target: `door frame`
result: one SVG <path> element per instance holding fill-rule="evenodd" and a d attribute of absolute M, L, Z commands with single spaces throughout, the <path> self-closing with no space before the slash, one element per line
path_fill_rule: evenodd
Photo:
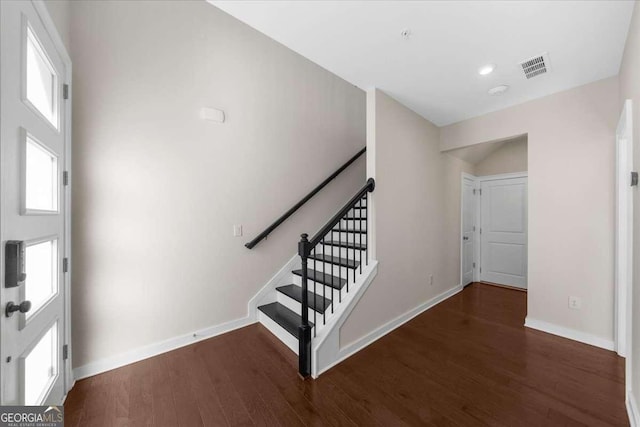
<path fill-rule="evenodd" d="M 68 174 L 68 185 L 63 186 L 65 215 L 64 226 L 64 234 L 65 242 L 63 250 L 63 257 L 67 258 L 71 265 L 71 216 L 72 160 L 71 156 L 72 132 L 71 126 L 72 120 L 72 64 L 70 56 L 43 0 L 30 0 L 30 1 L 39 17 L 66 69 L 62 78 L 69 88 L 67 100 L 63 100 L 61 107 L 64 111 L 64 120 L 61 124 L 65 134 L 65 158 L 63 168 Z M 64 311 L 64 327 L 63 336 L 68 348 L 68 357 L 62 363 L 65 398 L 69 390 L 73 387 L 74 381 L 72 367 L 71 315 L 71 280 L 72 270 L 70 266 L 63 278 L 64 297 L 63 301 Z M 3 220 L 0 216 L 0 227 L 4 224 Z M 0 385 L 5 380 L 0 377 Z M 0 386 L 0 398 L 2 392 Z M 0 179 L 2 174 L 0 168 Z"/>
<path fill-rule="evenodd" d="M 473 182 L 474 186 L 474 190 L 477 190 L 477 185 L 478 181 L 476 176 L 462 171 L 461 176 L 460 192 L 461 190 L 460 201 L 460 233 L 459 237 L 460 253 L 460 282 L 459 286 L 466 286 L 462 284 L 464 275 L 464 246 L 462 243 L 462 237 L 464 234 L 464 190 L 465 180 L 469 180 Z M 479 197 L 474 197 L 475 210 L 474 223 L 476 229 L 473 234 L 474 240 L 474 254 L 472 262 L 478 266 L 477 260 L 478 256 L 478 219 Z M 474 268 L 472 282 L 477 282 L 479 278 L 478 268 Z"/>
<path fill-rule="evenodd" d="M 630 378 L 630 372 L 631 334 L 631 317 L 633 266 L 633 192 L 630 183 L 630 174 L 633 169 L 632 100 L 625 100 L 616 131 L 616 222 L 615 247 L 615 350 L 621 356 L 627 358 L 626 368 Z"/>
<path fill-rule="evenodd" d="M 464 179 L 472 179 L 476 184 L 476 190 L 480 186 L 482 182 L 497 180 L 519 178 L 528 178 L 528 171 L 522 172 L 510 173 L 482 176 L 476 176 L 463 172 L 461 175 L 461 202 L 460 211 L 461 215 L 460 220 L 460 237 L 463 233 L 463 213 Z M 474 271 L 474 282 L 480 281 L 481 251 L 480 233 L 481 215 L 481 199 L 479 193 L 475 199 L 476 207 L 476 219 L 475 217 L 476 230 L 474 234 L 474 261 L 477 267 Z M 460 239 L 460 284 L 462 284 L 463 266 L 463 256 L 461 238 Z M 529 270 L 528 249 L 528 238 L 527 241 L 527 279 Z M 529 204 L 527 199 L 527 213 L 529 210 Z M 527 223 L 529 217 L 527 214 Z M 527 281 L 527 290 L 528 288 L 528 279 Z"/>

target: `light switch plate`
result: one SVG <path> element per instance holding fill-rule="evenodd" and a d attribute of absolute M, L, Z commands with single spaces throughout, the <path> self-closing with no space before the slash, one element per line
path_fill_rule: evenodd
<path fill-rule="evenodd" d="M 203 107 L 201 110 L 201 118 L 205 120 L 217 122 L 224 123 L 225 119 L 225 115 L 224 111 L 218 109 L 207 107 Z"/>
<path fill-rule="evenodd" d="M 242 225 L 234 225 L 233 228 L 233 236 L 236 237 L 241 237 L 242 235 Z"/>

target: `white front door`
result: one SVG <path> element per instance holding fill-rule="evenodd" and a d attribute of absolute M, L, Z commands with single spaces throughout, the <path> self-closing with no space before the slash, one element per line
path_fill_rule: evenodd
<path fill-rule="evenodd" d="M 476 184 L 474 180 L 464 176 L 462 188 L 462 234 L 461 238 L 462 254 L 462 287 L 474 281 L 475 255 L 475 250 L 476 208 Z"/>
<path fill-rule="evenodd" d="M 69 130 L 68 107 L 64 94 L 64 86 L 68 81 L 69 62 L 66 53 L 62 54 L 54 38 L 58 37 L 42 4 L 29 1 L 0 1 L 0 88 L 1 98 L 0 133 L 1 137 L 0 152 L 1 240 L 0 259 L 1 297 L 0 324 L 1 330 L 0 357 L 2 386 L 0 396 L 2 405 L 59 405 L 69 386 L 67 375 L 70 365 L 64 356 L 63 346 L 68 343 L 67 301 L 68 280 L 65 258 L 69 253 L 68 230 L 68 186 L 64 185 L 64 171 L 68 169 Z"/>
<path fill-rule="evenodd" d="M 527 288 L 527 178 L 509 178 L 483 181 L 481 185 L 481 266 L 480 275 L 482 281 L 524 288 Z"/>

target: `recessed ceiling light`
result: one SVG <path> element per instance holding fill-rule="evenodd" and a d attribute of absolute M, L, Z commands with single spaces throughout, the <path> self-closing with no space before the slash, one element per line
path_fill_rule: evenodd
<path fill-rule="evenodd" d="M 488 64 L 484 66 L 480 68 L 479 67 L 478 73 L 481 75 L 487 75 L 491 73 L 495 70 L 496 66 L 495 64 Z"/>
<path fill-rule="evenodd" d="M 502 85 L 489 89 L 488 94 L 493 95 L 500 95 L 508 91 L 509 87 L 508 85 Z"/>

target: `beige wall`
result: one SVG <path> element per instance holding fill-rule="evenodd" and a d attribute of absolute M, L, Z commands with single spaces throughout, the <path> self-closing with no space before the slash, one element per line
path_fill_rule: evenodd
<path fill-rule="evenodd" d="M 44 2 L 60 36 L 66 48 L 68 53 L 70 53 L 70 10 L 71 0 L 44 0 Z"/>
<path fill-rule="evenodd" d="M 368 173 L 376 178 L 376 189 L 371 195 L 375 209 L 375 227 L 378 274 L 341 329 L 340 342 L 343 347 L 370 333 L 377 328 L 447 290 L 460 284 L 460 202 L 461 172 L 471 172 L 473 166 L 439 151 L 437 127 L 381 91 L 375 90 L 367 93 L 367 104 L 375 109 L 375 115 L 368 111 L 368 152 L 375 147 L 375 156 L 370 158 Z M 433 285 L 429 285 L 429 275 L 434 277 Z"/>
<path fill-rule="evenodd" d="M 614 227 L 614 174 L 615 130 L 619 114 L 618 79 L 614 77 L 546 97 L 483 116 L 441 128 L 441 149 L 450 149 L 528 133 L 529 219 L 529 241 L 528 316 L 533 319 L 547 322 L 609 341 L 613 339 L 614 279 L 613 261 Z M 572 310 L 568 308 L 568 296 L 582 297 L 582 310 Z"/>
<path fill-rule="evenodd" d="M 475 176 L 484 176 L 508 173 L 523 172 L 528 171 L 527 158 L 527 139 L 524 137 L 515 140 L 507 142 L 494 151 L 481 161 L 475 164 Z"/>
<path fill-rule="evenodd" d="M 635 171 L 640 163 L 640 5 L 636 2 L 620 71 L 620 99 L 618 105 L 618 112 L 621 113 L 622 102 L 627 99 L 633 99 L 633 132 L 634 142 L 633 146 Z M 631 361 L 633 377 L 631 384 L 638 408 L 640 404 L 637 400 L 640 393 L 640 326 L 640 277 L 640 196 L 636 193 L 634 197 L 634 247 L 633 290 L 632 331 L 632 357 Z"/>
<path fill-rule="evenodd" d="M 365 145 L 365 93 L 205 2 L 95 1 L 71 3 L 71 33 L 74 76 L 73 241 L 73 365 L 79 366 L 120 353 L 245 316 L 249 299 L 296 253 L 300 232 L 315 232 L 365 181 L 365 158 L 359 160 L 254 250 L 245 249 L 246 243 Z M 202 121 L 198 112 L 203 105 L 224 108 L 228 118 L 224 124 Z M 238 238 L 232 235 L 233 224 L 243 224 L 245 236 Z"/>

